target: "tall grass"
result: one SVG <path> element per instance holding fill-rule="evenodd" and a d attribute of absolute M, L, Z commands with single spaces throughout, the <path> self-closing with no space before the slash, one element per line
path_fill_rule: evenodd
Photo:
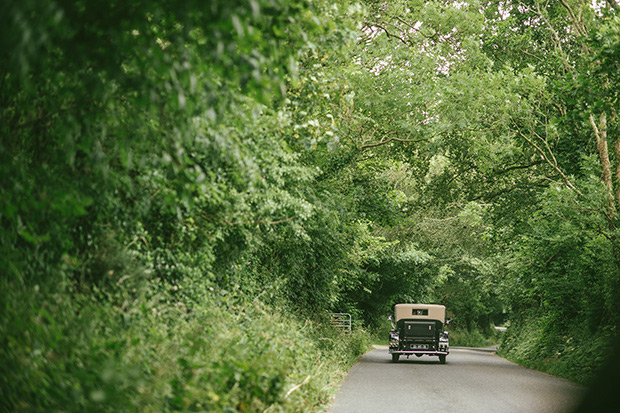
<path fill-rule="evenodd" d="M 549 317 L 529 317 L 525 320 L 512 326 L 507 332 L 500 347 L 500 355 L 519 364 L 555 375 L 584 385 L 588 385 L 600 370 L 606 359 L 611 353 L 616 331 L 616 327 L 592 329 L 578 323 L 568 328 L 553 323 Z"/>
<path fill-rule="evenodd" d="M 233 297 L 208 290 L 181 296 L 182 284 L 159 291 L 116 292 L 116 296 L 81 294 L 66 288 L 43 292 L 37 288 L 21 290 L 8 282 L 3 282 L 1 294 L 4 300 L 0 308 L 0 333 L 2 344 L 0 351 L 0 411 L 319 411 L 328 404 L 338 381 L 351 363 L 367 350 L 370 340 L 362 329 L 347 335 L 338 332 L 319 320 L 301 319 L 280 308 L 271 307 L 242 295 Z"/>

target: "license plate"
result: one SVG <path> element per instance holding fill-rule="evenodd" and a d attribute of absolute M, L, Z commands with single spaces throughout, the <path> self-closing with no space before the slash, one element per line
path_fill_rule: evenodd
<path fill-rule="evenodd" d="M 412 350 L 417 350 L 428 349 L 428 345 L 426 344 L 412 344 L 411 347 Z"/>

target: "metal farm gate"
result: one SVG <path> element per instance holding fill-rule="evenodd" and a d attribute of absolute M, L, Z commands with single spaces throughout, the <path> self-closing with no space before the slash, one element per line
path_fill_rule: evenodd
<path fill-rule="evenodd" d="M 351 332 L 352 324 L 351 318 L 351 314 L 347 313 L 331 313 L 331 323 L 334 327 L 347 333 Z"/>

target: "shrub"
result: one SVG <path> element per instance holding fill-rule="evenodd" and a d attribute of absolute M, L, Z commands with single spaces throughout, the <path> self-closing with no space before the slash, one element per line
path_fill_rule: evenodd
<path fill-rule="evenodd" d="M 581 384 L 588 384 L 600 369 L 604 363 L 606 355 L 611 353 L 616 328 L 603 328 L 593 332 L 583 323 L 577 323 L 569 329 L 564 329 L 553 324 L 548 317 L 538 317 L 530 316 L 510 327 L 505 336 L 500 347 L 500 354 L 510 360 L 525 366 L 560 376 Z"/>
<path fill-rule="evenodd" d="M 2 410 L 15 411 L 41 410 L 52 411 L 173 411 L 181 410 L 237 411 L 314 411 L 327 404 L 338 381 L 351 363 L 367 350 L 370 341 L 366 332 L 360 329 L 346 335 L 318 321 L 301 320 L 283 309 L 271 307 L 242 295 L 228 296 L 205 289 L 200 302 L 175 299 L 176 290 L 184 288 L 183 282 L 175 285 L 175 289 L 149 290 L 133 297 L 133 302 L 119 305 L 106 298 L 94 299 L 92 295 L 72 294 L 65 288 L 53 292 L 6 290 L 15 286 L 4 282 L 0 330 L 3 343 L 1 352 Z"/>

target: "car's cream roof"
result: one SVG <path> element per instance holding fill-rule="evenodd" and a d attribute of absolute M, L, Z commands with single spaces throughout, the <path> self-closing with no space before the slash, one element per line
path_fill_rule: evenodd
<path fill-rule="evenodd" d="M 445 321 L 445 306 L 441 305 L 433 304 L 395 304 L 395 320 L 396 322 L 402 319 L 409 318 L 438 320 L 444 323 Z M 428 315 L 414 315 L 412 310 L 417 310 L 420 309 L 424 309 L 428 310 Z"/>

